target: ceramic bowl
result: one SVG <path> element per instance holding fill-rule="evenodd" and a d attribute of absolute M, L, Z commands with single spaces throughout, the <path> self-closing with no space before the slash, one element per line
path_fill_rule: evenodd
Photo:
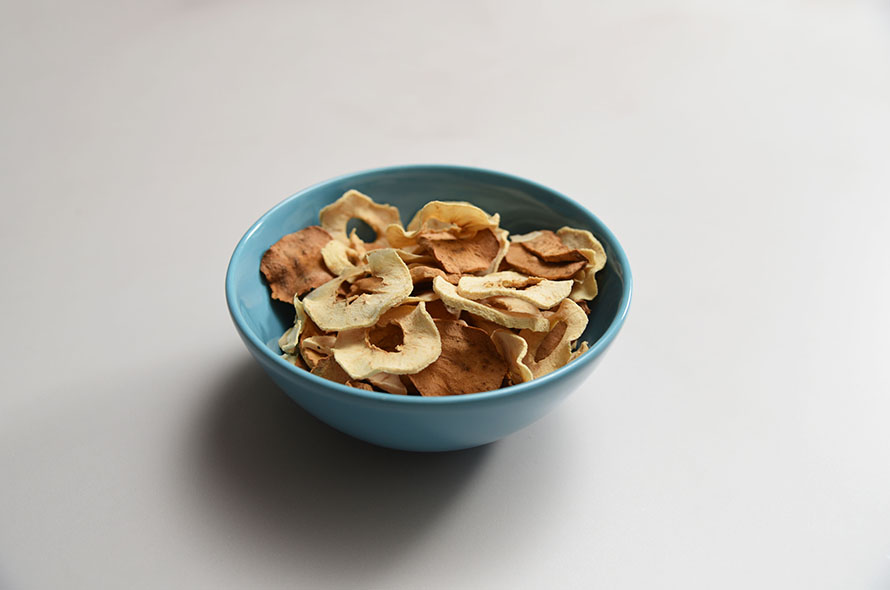
<path fill-rule="evenodd" d="M 447 165 L 415 165 L 383 168 L 344 175 L 304 189 L 275 206 L 250 227 L 233 251 L 226 278 L 226 296 L 231 317 L 243 342 L 271 379 L 303 408 L 327 424 L 347 434 L 381 446 L 412 451 L 447 451 L 487 444 L 519 430 L 541 418 L 587 381 L 618 333 L 628 312 L 632 289 L 631 273 L 624 251 L 611 231 L 582 205 L 552 189 L 515 176 L 489 170 Z M 370 195 L 375 201 L 397 206 L 405 224 L 422 205 L 431 200 L 463 200 L 501 216 L 501 226 L 516 234 L 539 229 L 557 229 L 565 225 L 591 231 L 602 243 L 609 259 L 605 268 L 597 274 L 599 295 L 590 303 L 589 325 L 582 337 L 591 346 L 589 351 L 568 365 L 531 382 L 482 393 L 441 397 L 402 396 L 354 389 L 315 376 L 282 360 L 276 340 L 293 321 L 293 307 L 272 300 L 259 268 L 262 254 L 282 236 L 317 223 L 320 209 L 353 188 Z"/>

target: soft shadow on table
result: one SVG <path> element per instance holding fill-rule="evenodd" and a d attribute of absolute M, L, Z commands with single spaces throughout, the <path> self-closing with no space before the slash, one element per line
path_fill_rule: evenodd
<path fill-rule="evenodd" d="M 285 395 L 249 358 L 221 377 L 200 427 L 200 493 L 221 509 L 212 513 L 228 530 L 233 543 L 243 543 L 250 553 L 263 552 L 270 558 L 279 558 L 299 568 L 318 568 L 342 575 L 352 569 L 365 575 L 384 567 L 418 541 L 447 510 L 485 460 L 491 446 L 450 453 L 411 453 L 384 449 L 353 439 L 316 420 Z"/>

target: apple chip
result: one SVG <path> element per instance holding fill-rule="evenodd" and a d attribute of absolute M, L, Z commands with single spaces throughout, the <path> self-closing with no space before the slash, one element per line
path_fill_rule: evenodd
<path fill-rule="evenodd" d="M 541 230 L 533 233 L 533 237 L 529 234 L 522 236 L 514 236 L 513 241 L 521 244 L 530 252 L 547 262 L 570 262 L 585 261 L 586 257 L 579 251 L 568 247 L 563 242 L 558 235 L 551 231 L 547 230 Z"/>
<path fill-rule="evenodd" d="M 594 299 L 598 293 L 598 285 L 596 281 L 595 272 L 590 268 L 585 268 L 576 275 L 569 298 L 579 303 Z"/>
<path fill-rule="evenodd" d="M 319 329 L 307 314 L 304 321 L 297 350 L 309 370 L 315 367 L 318 361 L 330 355 L 330 346 L 333 342 L 334 335 L 327 334 Z M 325 339 L 331 339 L 326 349 L 324 344 L 327 340 Z"/>
<path fill-rule="evenodd" d="M 349 376 L 337 362 L 334 357 L 325 357 L 319 361 L 317 365 L 311 369 L 311 373 L 320 377 L 342 384 L 370 391 L 374 389 L 368 384 L 359 382 L 352 380 Z"/>
<path fill-rule="evenodd" d="M 410 304 L 415 304 L 423 301 L 426 305 L 428 313 L 435 319 L 456 319 L 459 315 L 461 310 L 450 311 L 448 307 L 444 305 L 439 296 L 434 290 L 425 290 L 415 293 L 408 297 L 403 303 L 403 305 Z"/>
<path fill-rule="evenodd" d="M 527 276 L 511 271 L 504 271 L 481 276 L 464 276 L 460 278 L 457 289 L 458 293 L 467 298 L 477 300 L 493 296 L 507 296 L 526 301 L 542 309 L 548 309 L 555 306 L 570 294 L 574 283 L 570 280 L 554 281 Z"/>
<path fill-rule="evenodd" d="M 555 232 L 563 244 L 580 252 L 588 259 L 589 267 L 596 272 L 604 268 L 607 260 L 606 254 L 604 249 L 600 242 L 595 238 L 591 232 L 567 227 L 563 227 Z"/>
<path fill-rule="evenodd" d="M 435 320 L 435 325 L 441 338 L 441 353 L 435 361 L 418 373 L 407 376 L 422 396 L 434 396 L 457 395 L 494 390 L 500 387 L 507 372 L 507 365 L 488 336 L 484 331 L 466 325 L 461 322 L 449 320 Z"/>
<path fill-rule="evenodd" d="M 300 348 L 301 357 L 311 372 L 321 361 L 330 357 L 330 354 L 324 354 L 308 347 L 304 348 Z"/>
<path fill-rule="evenodd" d="M 380 372 L 395 374 L 411 374 L 420 371 L 438 358 L 441 352 L 441 341 L 433 319 L 425 309 L 425 305 L 422 301 L 408 314 L 391 320 L 401 328 L 403 336 L 402 341 L 392 352 L 376 346 L 369 341 L 371 330 L 364 328 L 344 330 L 339 333 L 333 349 L 333 356 L 352 379 L 363 379 Z"/>
<path fill-rule="evenodd" d="M 501 245 L 496 234 L 490 228 L 484 228 L 467 237 L 462 237 L 450 232 L 421 232 L 418 236 L 418 244 L 426 249 L 447 272 L 459 274 L 482 272 L 490 268 L 501 250 Z"/>
<path fill-rule="evenodd" d="M 535 378 L 529 366 L 525 365 L 524 360 L 528 352 L 528 343 L 525 339 L 511 331 L 499 329 L 492 332 L 490 336 L 493 342 L 501 355 L 506 361 L 508 369 L 508 375 L 512 384 L 517 384 L 529 381 Z"/>
<path fill-rule="evenodd" d="M 301 351 L 310 350 L 318 353 L 324 356 L 330 356 L 332 353 L 332 348 L 336 340 L 336 336 L 332 334 L 319 334 L 319 335 L 304 337 L 300 342 L 300 347 Z"/>
<path fill-rule="evenodd" d="M 483 274 L 489 274 L 498 271 L 505 257 L 510 244 L 509 237 L 509 232 L 506 230 L 497 228 L 499 229 L 492 229 L 499 244 L 499 249 L 491 263 Z"/>
<path fill-rule="evenodd" d="M 390 310 L 383 315 L 375 326 L 369 327 L 368 336 L 369 343 L 376 347 L 389 352 L 394 352 L 403 341 L 404 333 L 400 323 L 396 320 L 401 320 L 405 318 L 416 310 L 416 306 L 403 304 Z"/>
<path fill-rule="evenodd" d="M 510 244 L 504 259 L 508 265 L 528 275 L 553 280 L 570 279 L 580 270 L 586 266 L 587 262 L 586 258 L 577 261 L 555 262 L 548 262 L 542 259 L 527 249 L 524 242 L 514 242 Z"/>
<path fill-rule="evenodd" d="M 533 304 L 518 298 L 502 296 L 493 296 L 478 301 L 493 308 L 513 313 L 537 317 L 543 317 L 541 311 Z"/>
<path fill-rule="evenodd" d="M 412 231 L 406 231 L 400 224 L 390 224 L 385 230 L 385 237 L 390 246 L 398 248 L 401 250 L 418 249 L 418 237 L 423 232 L 443 232 L 452 231 L 457 232 L 461 230 L 460 226 L 451 223 L 440 221 L 436 219 L 430 219 L 425 222 L 423 227 Z"/>
<path fill-rule="evenodd" d="M 510 238 L 510 242 L 521 243 L 534 240 L 540 237 L 544 230 L 537 230 L 524 234 L 513 234 Z"/>
<path fill-rule="evenodd" d="M 433 282 L 433 289 L 440 297 L 445 305 L 454 310 L 462 310 L 509 328 L 522 328 L 534 331 L 543 331 L 549 329 L 549 321 L 535 308 L 536 314 L 531 314 L 496 308 L 483 302 L 471 300 L 460 295 L 455 287 L 440 277 L 436 277 Z"/>
<path fill-rule="evenodd" d="M 458 309 L 453 312 L 436 295 L 436 299 L 426 303 L 427 312 L 435 319 L 442 319 L 455 320 L 459 318 L 461 312 Z"/>
<path fill-rule="evenodd" d="M 281 355 L 284 360 L 296 366 L 301 369 L 305 370 L 309 370 L 305 363 L 303 361 L 300 356 L 285 353 Z"/>
<path fill-rule="evenodd" d="M 433 201 L 428 203 L 417 212 L 406 229 L 397 224 L 392 224 L 386 228 L 385 236 L 391 246 L 401 248 L 416 245 L 421 234 L 444 232 L 458 238 L 471 237 L 481 230 L 497 230 L 500 219 L 499 215 L 489 215 L 483 210 L 467 202 L 453 202 Z M 500 244 L 500 234 L 496 236 Z"/>
<path fill-rule="evenodd" d="M 588 324 L 589 302 L 597 295 L 596 273 L 606 265 L 606 251 L 591 232 L 566 226 L 554 232 L 544 229 L 516 236 L 499 226 L 501 218 L 467 202 L 430 201 L 421 208 L 404 227 L 396 207 L 378 203 L 354 189 L 320 211 L 320 224 L 283 237 L 265 252 L 260 267 L 270 286 L 272 298 L 294 303 L 295 323 L 279 339 L 283 359 L 318 376 L 356 388 L 399 395 L 438 396 L 486 391 L 539 378 L 583 355 L 589 346 L 578 340 Z M 373 242 L 365 244 L 348 224 L 358 218 L 377 232 Z"/>
<path fill-rule="evenodd" d="M 471 326 L 481 329 L 491 336 L 496 330 L 505 330 L 504 326 L 469 313 L 467 312 L 461 312 L 459 317 Z"/>
<path fill-rule="evenodd" d="M 571 354 L 569 361 L 570 362 L 576 359 L 585 353 L 589 351 L 589 346 L 587 342 L 582 342 L 578 348 L 573 352 Z"/>
<path fill-rule="evenodd" d="M 414 264 L 425 265 L 427 266 L 435 262 L 435 259 L 427 254 L 422 254 L 410 251 L 404 248 L 401 248 L 396 250 L 396 251 L 399 256 L 409 267 Z M 414 249 L 418 249 L 420 248 L 408 247 Z"/>
<path fill-rule="evenodd" d="M 439 295 L 431 290 L 422 290 L 407 297 L 403 302 L 406 304 L 414 304 L 420 302 L 424 302 L 429 303 L 440 300 Z"/>
<path fill-rule="evenodd" d="M 568 262 L 546 262 L 529 252 L 519 244 L 511 244 L 504 259 L 506 266 L 502 265 L 499 269 L 504 270 L 514 269 L 526 274 L 552 280 L 560 280 L 573 278 L 575 274 L 586 266 L 584 261 Z"/>
<path fill-rule="evenodd" d="M 498 228 L 500 218 L 498 214 L 490 215 L 480 208 L 467 202 L 455 201 L 431 201 L 422 207 L 415 215 L 406 228 L 409 232 L 421 229 L 434 219 L 441 222 L 458 226 L 464 231 L 474 232 L 484 229 Z"/>
<path fill-rule="evenodd" d="M 288 354 L 293 355 L 298 343 L 300 335 L 306 322 L 306 315 L 302 304 L 296 294 L 293 299 L 293 303 L 295 310 L 295 316 L 294 325 L 287 330 L 280 338 L 278 342 L 280 347 L 283 352 Z"/>
<path fill-rule="evenodd" d="M 413 284 L 424 283 L 430 283 L 437 276 L 441 277 L 453 284 L 457 284 L 460 277 L 456 274 L 447 273 L 439 268 L 418 264 L 410 264 L 408 266 Z"/>
<path fill-rule="evenodd" d="M 370 246 L 382 247 L 388 245 L 385 241 L 384 232 L 387 226 L 392 224 L 401 225 L 398 209 L 392 206 L 375 203 L 371 198 L 356 190 L 349 190 L 335 202 L 322 208 L 319 215 L 321 226 L 329 232 L 332 236 L 340 241 L 348 243 L 347 225 L 350 220 L 356 218 L 365 222 L 376 234 L 376 240 Z"/>
<path fill-rule="evenodd" d="M 567 227 L 563 227 L 556 232 L 562 241 L 569 247 L 575 248 L 587 257 L 588 263 L 574 278 L 574 285 L 569 298 L 577 302 L 594 299 L 598 293 L 598 287 L 595 274 L 605 266 L 607 259 L 606 254 L 601 244 L 590 232 Z"/>
<path fill-rule="evenodd" d="M 327 332 L 373 326 L 383 313 L 405 300 L 410 294 L 413 288 L 409 270 L 394 249 L 387 248 L 368 252 L 368 272 L 381 280 L 370 292 L 364 293 L 349 301 L 344 297 L 341 288 L 348 280 L 359 280 L 364 272 L 362 268 L 348 271 L 318 287 L 302 300 L 306 312 L 319 328 Z"/>
<path fill-rule="evenodd" d="M 373 391 L 372 385 L 362 381 L 350 379 L 348 375 L 336 361 L 333 357 L 324 357 L 310 372 L 322 378 L 342 384 L 351 387 L 368 391 Z"/>
<path fill-rule="evenodd" d="M 562 302 L 557 310 L 553 312 L 548 312 L 550 327 L 549 332 L 534 332 L 527 330 L 521 331 L 519 335 L 528 342 L 528 351 L 523 361 L 526 366 L 531 370 L 535 378 L 543 376 L 568 363 L 572 358 L 572 345 L 583 333 L 587 325 L 587 316 L 581 308 L 569 298 Z"/>
<path fill-rule="evenodd" d="M 403 395 L 407 395 L 408 391 L 400 376 L 383 372 L 368 376 L 366 380 L 375 387 L 391 394 Z"/>
<path fill-rule="evenodd" d="M 319 226 L 311 226 L 297 232 L 284 236 L 269 248 L 262 257 L 260 269 L 270 286 L 273 299 L 290 303 L 296 295 L 302 295 L 330 280 L 333 276 L 324 265 L 321 250 L 332 238 L 330 234 Z"/>
<path fill-rule="evenodd" d="M 321 253 L 324 262 L 329 271 L 336 276 L 364 264 L 364 253 L 358 250 L 346 243 L 336 240 L 331 240 L 322 248 Z"/>
<path fill-rule="evenodd" d="M 383 285 L 383 279 L 375 276 L 362 276 L 361 278 L 357 278 L 348 283 L 348 287 L 342 285 L 341 293 L 345 296 L 347 303 L 350 303 L 362 295 L 375 293 Z"/>

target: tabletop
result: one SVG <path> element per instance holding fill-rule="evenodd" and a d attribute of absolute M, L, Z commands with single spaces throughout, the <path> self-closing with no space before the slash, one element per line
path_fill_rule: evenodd
<path fill-rule="evenodd" d="M 887 240 L 890 223 L 890 12 L 886 3 L 862 1 L 483 2 L 301 2 L 197 0 L 36 2 L 0 6 L 2 214 L 0 221 L 3 327 L 0 360 L 0 587 L 9 589 L 82 588 L 405 588 L 890 589 L 890 298 Z M 635 277 L 635 296 L 625 328 L 597 371 L 557 410 L 525 430 L 483 448 L 444 454 L 401 453 L 358 442 L 317 422 L 276 388 L 250 358 L 227 316 L 222 284 L 228 259 L 241 234 L 267 209 L 298 189 L 338 174 L 384 165 L 431 162 L 483 166 L 537 180 L 583 202 L 613 230 L 627 252 Z"/>

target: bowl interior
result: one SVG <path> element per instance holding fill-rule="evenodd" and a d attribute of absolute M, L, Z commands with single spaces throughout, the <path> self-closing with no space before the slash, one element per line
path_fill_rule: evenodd
<path fill-rule="evenodd" d="M 607 266 L 597 274 L 599 294 L 590 304 L 591 313 L 588 326 L 582 337 L 591 347 L 605 333 L 625 302 L 627 270 L 624 254 L 609 230 L 596 218 L 580 206 L 547 188 L 519 178 L 483 170 L 444 166 L 409 166 L 369 171 L 337 178 L 306 189 L 281 203 L 260 219 L 243 238 L 233 256 L 227 281 L 230 307 L 237 307 L 243 318 L 243 328 L 250 331 L 276 355 L 280 354 L 277 342 L 284 330 L 293 323 L 293 306 L 272 300 L 259 268 L 261 257 L 268 248 L 284 235 L 317 223 L 320 209 L 340 197 L 346 190 L 356 189 L 367 194 L 376 201 L 397 206 L 406 225 L 418 209 L 431 200 L 466 200 L 489 212 L 501 214 L 501 226 L 513 233 L 523 233 L 539 229 L 555 230 L 565 225 L 590 231 L 602 242 L 608 258 Z"/>

